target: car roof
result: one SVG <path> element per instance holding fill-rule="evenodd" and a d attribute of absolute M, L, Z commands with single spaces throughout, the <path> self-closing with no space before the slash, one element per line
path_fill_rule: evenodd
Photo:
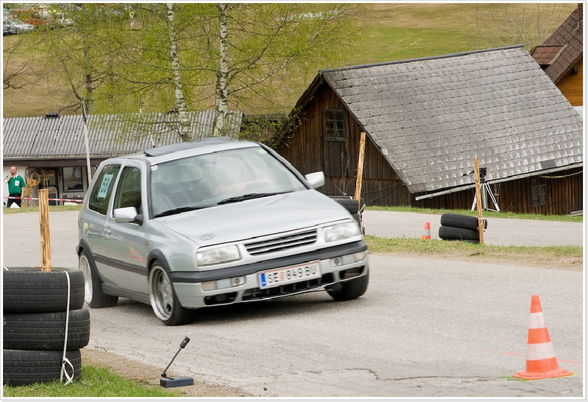
<path fill-rule="evenodd" d="M 246 148 L 259 146 L 259 144 L 254 142 L 238 140 L 228 137 L 213 137 L 200 140 L 188 142 L 183 142 L 149 149 L 139 153 L 117 157 L 109 159 L 105 162 L 128 159 L 141 160 L 146 161 L 153 165 L 173 160 L 180 159 L 192 156 L 216 152 L 233 149 Z"/>

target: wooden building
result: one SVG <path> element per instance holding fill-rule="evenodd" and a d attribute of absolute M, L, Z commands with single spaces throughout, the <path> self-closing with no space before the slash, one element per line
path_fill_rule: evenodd
<path fill-rule="evenodd" d="M 283 132 L 278 151 L 304 174 L 323 170 L 326 176 L 325 193 L 353 195 L 354 191 L 360 131 L 365 131 L 368 136 L 363 177 L 362 198 L 369 205 L 406 205 L 436 208 L 470 208 L 473 200 L 473 158 L 478 155 L 482 167 L 487 168 L 487 180 L 496 195 L 500 208 L 506 211 L 563 214 L 582 209 L 582 122 L 580 117 L 529 54 L 520 46 L 320 71 L 298 102 L 290 117 L 296 123 Z"/>
<path fill-rule="evenodd" d="M 577 9 L 573 11 L 567 19 L 540 45 L 531 50 L 531 53 L 534 58 L 573 106 L 583 106 L 583 3 L 579 3 Z"/>

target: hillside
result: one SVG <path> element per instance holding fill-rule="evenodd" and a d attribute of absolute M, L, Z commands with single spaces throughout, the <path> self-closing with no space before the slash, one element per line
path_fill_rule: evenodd
<path fill-rule="evenodd" d="M 354 38 L 340 38 L 347 42 L 348 51 L 335 57 L 331 62 L 309 66 L 276 78 L 271 84 L 273 97 L 249 101 L 239 107 L 247 113 L 264 113 L 287 112 L 306 88 L 318 70 L 342 66 L 407 59 L 523 43 L 528 49 L 539 43 L 553 31 L 577 5 L 575 4 L 531 4 L 523 6 L 516 4 L 366 4 L 359 7 L 357 17 L 358 32 Z M 32 34 L 4 36 L 4 73 L 22 69 L 26 72 L 16 81 L 23 87 L 4 89 L 4 117 L 41 115 L 59 110 L 75 101 L 67 84 L 61 75 L 59 65 L 54 64 L 45 69 L 40 66 L 39 55 L 34 46 Z M 192 104 L 191 108 L 202 108 L 211 106 L 206 104 Z M 117 112 L 105 106 L 101 108 L 108 112 Z"/>

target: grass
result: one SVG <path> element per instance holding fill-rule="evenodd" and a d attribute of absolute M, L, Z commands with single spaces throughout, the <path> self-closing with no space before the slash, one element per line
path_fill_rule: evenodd
<path fill-rule="evenodd" d="M 524 214 L 509 212 L 500 212 L 484 211 L 484 217 L 493 218 L 519 219 L 540 220 L 571 222 L 583 222 L 583 216 L 561 215 Z M 477 216 L 477 212 L 468 210 L 459 210 L 437 209 L 419 208 L 403 206 L 371 206 L 366 208 L 367 210 L 378 211 L 411 212 L 415 213 L 438 214 L 452 213 L 473 216 Z"/>
<path fill-rule="evenodd" d="M 14 387 L 4 385 L 4 397 L 21 397 L 25 398 L 42 397 L 179 397 L 184 395 L 175 392 L 164 390 L 156 386 L 138 384 L 122 378 L 108 369 L 84 365 L 82 368 L 82 378 L 68 386 L 64 386 L 58 382 L 46 383 L 41 383 L 24 386 Z"/>
<path fill-rule="evenodd" d="M 418 255 L 427 255 L 462 258 L 470 258 L 474 260 L 497 260 L 513 262 L 524 262 L 530 264 L 549 264 L 558 263 L 564 265 L 576 265 L 581 267 L 583 252 L 583 248 L 579 246 L 524 247 L 520 246 L 501 246 L 487 245 L 458 241 L 426 240 L 407 238 L 383 238 L 372 236 L 365 236 L 370 252 L 375 253 L 386 253 Z"/>
<path fill-rule="evenodd" d="M 35 206 L 33 207 L 11 208 L 3 208 L 3 214 L 27 213 L 28 212 L 39 212 L 39 206 Z M 52 212 L 77 211 L 81 211 L 81 204 L 74 206 L 49 206 L 49 211 Z"/>

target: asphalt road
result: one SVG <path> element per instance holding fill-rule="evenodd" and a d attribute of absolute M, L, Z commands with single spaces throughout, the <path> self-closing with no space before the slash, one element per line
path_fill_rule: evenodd
<path fill-rule="evenodd" d="M 185 335 L 193 340 L 175 361 L 171 374 L 192 376 L 197 380 L 240 388 L 256 396 L 304 397 L 309 396 L 355 397 L 366 396 L 407 397 L 581 397 L 583 388 L 582 341 L 583 303 L 582 272 L 547 268 L 483 264 L 437 259 L 371 255 L 371 286 L 362 298 L 348 302 L 334 302 L 323 292 L 265 302 L 202 310 L 194 323 L 178 327 L 164 327 L 154 316 L 149 306 L 122 299 L 116 307 L 92 310 L 91 348 L 110 352 L 157 367 L 164 368 Z M 540 294 L 546 321 L 561 366 L 576 373 L 574 377 L 526 382 L 516 381 L 507 377 L 524 368 L 529 305 L 531 294 Z M 35 213 L 4 216 L 4 265 L 37 265 L 35 237 L 39 234 Z M 56 265 L 75 265 L 72 242 L 76 240 L 75 213 L 52 213 L 53 259 Z"/>
<path fill-rule="evenodd" d="M 505 246 L 583 246 L 583 224 L 579 222 L 566 222 L 535 220 L 527 220 L 496 218 L 488 218 L 488 228 L 484 235 L 486 244 Z M 439 239 L 438 235 L 440 224 L 441 215 L 402 212 L 382 211 L 365 211 L 363 215 L 363 223 L 366 229 L 366 234 L 390 238 L 398 237 L 413 238 L 420 238 L 424 233 L 425 222 L 431 222 L 431 234 L 433 239 Z"/>

